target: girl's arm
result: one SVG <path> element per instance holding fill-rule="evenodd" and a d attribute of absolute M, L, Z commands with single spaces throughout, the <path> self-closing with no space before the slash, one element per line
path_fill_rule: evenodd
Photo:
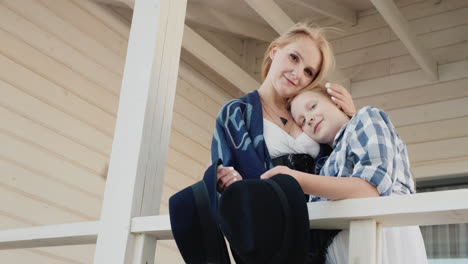
<path fill-rule="evenodd" d="M 295 178 L 303 189 L 304 193 L 333 200 L 337 200 L 353 198 L 376 197 L 380 196 L 377 188 L 365 180 L 355 177 L 339 177 L 323 176 L 301 172 L 296 170 L 292 170 L 285 166 L 276 166 L 263 174 L 260 178 L 266 179 L 278 174 L 286 174 Z"/>

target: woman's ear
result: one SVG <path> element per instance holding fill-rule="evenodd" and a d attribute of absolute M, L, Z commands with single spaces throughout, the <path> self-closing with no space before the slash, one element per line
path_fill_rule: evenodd
<path fill-rule="evenodd" d="M 269 56 L 272 61 L 273 61 L 274 57 L 278 50 L 278 46 L 276 45 L 272 47 L 269 53 Z"/>

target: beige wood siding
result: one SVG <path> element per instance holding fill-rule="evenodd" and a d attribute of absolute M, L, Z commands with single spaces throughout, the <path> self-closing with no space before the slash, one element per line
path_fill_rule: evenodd
<path fill-rule="evenodd" d="M 22 1 L 8 0 L 0 4 L 0 120 L 0 229 L 16 228 L 39 225 L 98 220 L 101 206 L 118 104 L 120 85 L 124 66 L 130 21 L 116 8 L 110 8 L 85 0 L 26 0 Z M 210 147 L 215 118 L 222 104 L 231 99 L 232 95 L 223 90 L 186 63 L 181 62 L 176 98 L 161 210 L 161 214 L 168 214 L 168 197 L 200 179 L 210 160 Z M 94 245 L 0 251 L 0 263 L 92 263 Z M 173 241 L 158 242 L 157 263 L 183 263 Z"/>
<path fill-rule="evenodd" d="M 387 111 L 400 134 L 408 146 L 412 169 L 417 179 L 421 180 L 427 178 L 468 174 L 468 93 L 466 88 L 468 84 L 468 7 L 465 0 L 446 0 L 437 4 L 430 1 L 414 1 L 399 8 L 409 21 L 412 30 L 422 42 L 439 64 L 439 80 L 431 83 L 402 44 L 383 20 L 379 14 L 368 11 L 362 13 L 358 25 L 346 28 L 342 34 L 332 37 L 332 42 L 337 55 L 337 63 L 352 79 L 351 92 L 358 106 L 375 105 Z"/>

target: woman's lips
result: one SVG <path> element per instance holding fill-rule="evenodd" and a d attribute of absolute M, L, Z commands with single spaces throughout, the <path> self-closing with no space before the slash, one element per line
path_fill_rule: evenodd
<path fill-rule="evenodd" d="M 316 133 L 319 127 L 319 126 L 323 120 L 322 120 L 316 124 L 314 128 L 314 133 Z"/>

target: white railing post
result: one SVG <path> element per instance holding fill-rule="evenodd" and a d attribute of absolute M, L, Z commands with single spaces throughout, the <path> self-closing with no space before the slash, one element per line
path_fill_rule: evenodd
<path fill-rule="evenodd" d="M 94 264 L 154 263 L 156 238 L 148 235 L 131 233 L 131 222 L 133 217 L 158 214 L 162 190 L 164 171 L 166 164 L 166 155 L 169 139 L 184 24 L 186 5 L 186 0 L 136 0 L 130 34 L 115 131 L 101 217 L 101 223 L 97 240 Z"/>
<path fill-rule="evenodd" d="M 382 248 L 383 244 L 382 235 L 382 225 L 381 223 L 377 223 L 376 230 L 376 264 L 381 264 L 382 262 Z"/>
<path fill-rule="evenodd" d="M 350 222 L 349 241 L 349 257 L 348 264 L 375 264 L 377 260 L 377 224 L 375 220 L 371 219 L 369 220 L 356 220 Z"/>

